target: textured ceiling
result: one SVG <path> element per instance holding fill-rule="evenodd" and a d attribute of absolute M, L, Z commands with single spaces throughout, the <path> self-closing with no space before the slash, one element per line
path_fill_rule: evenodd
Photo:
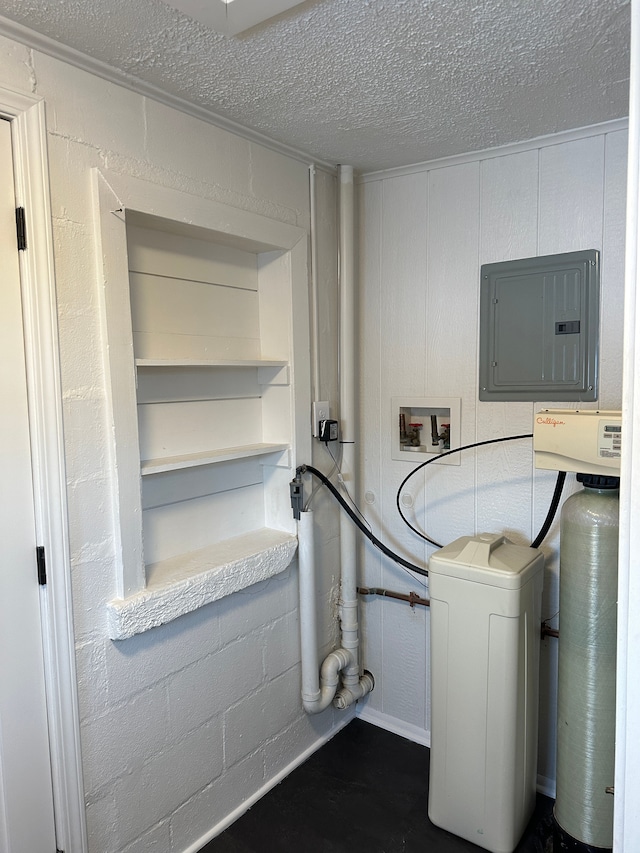
<path fill-rule="evenodd" d="M 629 0 L 311 0 L 234 38 L 220 35 L 157 0 L 0 0 L 0 15 L 84 53 L 139 80 L 328 162 L 351 164 L 362 172 L 394 167 L 521 140 L 627 115 L 630 14 Z"/>

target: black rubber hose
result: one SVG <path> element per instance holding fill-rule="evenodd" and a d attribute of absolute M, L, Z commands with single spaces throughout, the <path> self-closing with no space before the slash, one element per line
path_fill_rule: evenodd
<path fill-rule="evenodd" d="M 540 531 L 537 536 L 531 544 L 530 548 L 538 548 L 546 536 L 552 524 L 558 508 L 566 477 L 566 472 L 559 471 L 551 504 L 548 511 L 547 516 Z"/>
<path fill-rule="evenodd" d="M 437 548 L 441 548 L 443 546 L 413 526 L 403 514 L 400 504 L 400 500 L 401 492 L 404 486 L 411 477 L 427 465 L 435 462 L 449 455 L 482 446 L 509 441 L 528 438 L 532 438 L 534 434 L 517 435 L 485 440 L 450 450 L 436 455 L 422 463 L 412 470 L 404 479 L 401 483 L 397 491 L 396 500 L 396 507 L 401 518 L 410 529 L 419 536 Z"/>
<path fill-rule="evenodd" d="M 394 552 L 376 537 L 363 523 L 336 488 L 330 481 L 321 471 L 310 465 L 302 465 L 296 469 L 296 474 L 302 474 L 308 472 L 319 478 L 329 490 L 352 520 L 361 531 L 372 543 L 377 548 L 384 554 L 398 564 L 408 569 L 413 572 L 423 576 L 428 576 L 428 570 L 409 562 Z"/>
<path fill-rule="evenodd" d="M 296 470 L 297 474 L 308 472 L 317 477 L 329 490 L 359 529 L 371 542 L 378 549 L 393 561 L 415 573 L 425 577 L 429 574 L 428 570 L 409 562 L 390 549 L 367 528 L 325 474 L 318 469 L 310 465 L 301 465 Z M 404 479 L 397 490 L 396 505 L 401 518 L 410 529 L 423 539 L 438 548 L 444 547 L 414 527 L 404 516 L 400 507 L 400 495 L 403 487 L 412 476 L 427 465 L 449 455 L 481 446 L 533 437 L 531 433 L 481 441 L 450 450 L 429 459 L 424 462 L 411 471 Z M 558 475 L 551 503 L 543 526 L 530 547 L 537 549 L 548 533 L 558 508 L 567 473 L 560 471 Z"/>

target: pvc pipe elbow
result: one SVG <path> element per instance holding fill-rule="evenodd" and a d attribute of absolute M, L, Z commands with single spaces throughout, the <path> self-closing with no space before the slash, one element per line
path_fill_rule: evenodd
<path fill-rule="evenodd" d="M 337 687 L 339 680 L 339 672 L 345 669 L 353 663 L 353 655 L 347 650 L 342 647 L 331 652 L 324 660 L 321 669 L 321 683 L 322 687 L 327 686 Z"/>
<path fill-rule="evenodd" d="M 375 683 L 373 675 L 369 672 L 365 671 L 357 684 L 350 687 L 344 687 L 336 693 L 333 703 L 334 707 L 340 710 L 344 710 L 351 705 L 355 703 L 374 689 Z"/>
<path fill-rule="evenodd" d="M 303 696 L 302 699 L 303 707 L 306 713 L 310 715 L 320 713 L 330 706 L 334 695 L 331 691 L 327 691 L 323 695 L 321 691 L 317 696 L 313 697 Z"/>
<path fill-rule="evenodd" d="M 340 648 L 331 652 L 325 659 L 322 664 L 320 676 L 320 689 L 311 693 L 303 693 L 302 698 L 304 710 L 309 714 L 319 713 L 329 707 L 334 699 L 340 679 L 338 674 L 353 663 L 353 655 L 347 650 Z"/>

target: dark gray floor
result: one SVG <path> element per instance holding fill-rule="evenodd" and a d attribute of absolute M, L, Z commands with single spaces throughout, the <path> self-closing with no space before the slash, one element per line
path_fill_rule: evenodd
<path fill-rule="evenodd" d="M 360 720 L 355 720 L 271 791 L 226 831 L 203 847 L 200 853 L 480 853 L 481 848 L 435 827 L 427 817 L 429 750 Z M 515 853 L 552 853 L 552 801 L 539 795 L 536 812 Z"/>

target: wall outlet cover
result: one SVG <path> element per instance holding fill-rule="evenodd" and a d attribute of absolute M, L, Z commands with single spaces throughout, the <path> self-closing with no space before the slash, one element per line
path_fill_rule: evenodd
<path fill-rule="evenodd" d="M 320 421 L 330 419 L 330 407 L 328 401 L 315 401 L 312 405 L 312 435 L 317 438 L 319 435 L 319 425 Z"/>

